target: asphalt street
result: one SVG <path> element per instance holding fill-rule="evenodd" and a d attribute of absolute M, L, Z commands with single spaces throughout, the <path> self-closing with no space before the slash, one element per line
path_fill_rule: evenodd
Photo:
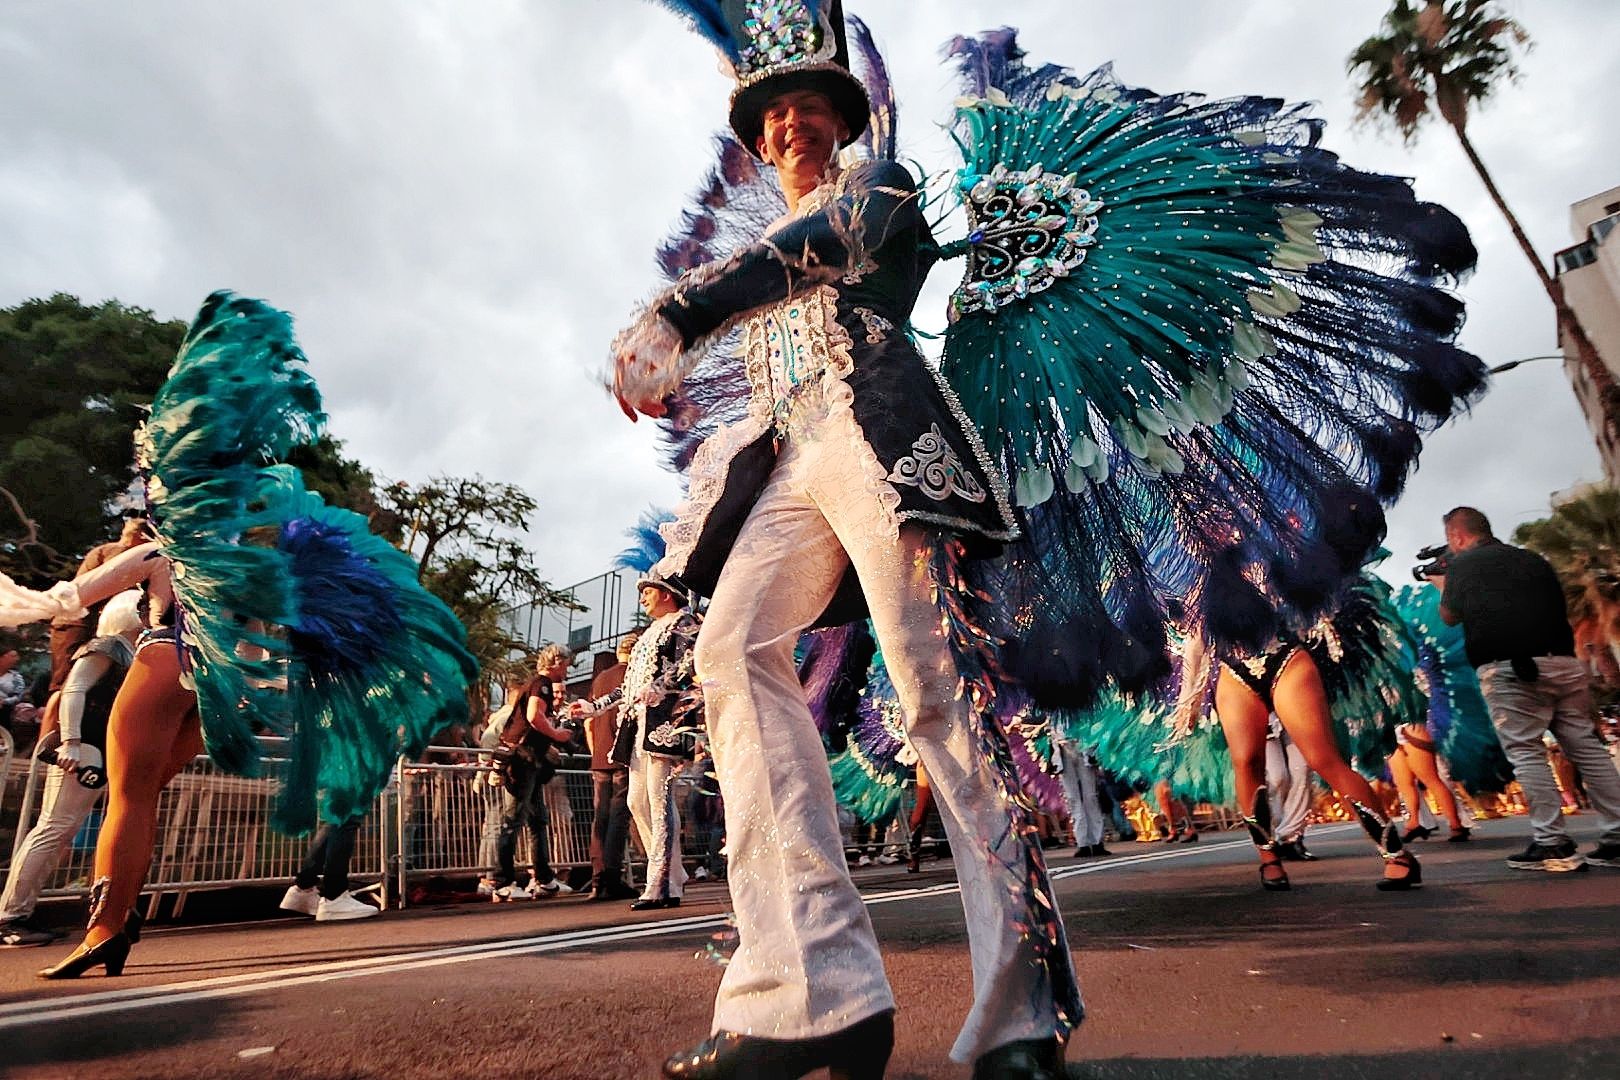
<path fill-rule="evenodd" d="M 1426 887 L 1404 895 L 1375 892 L 1378 865 L 1361 835 L 1345 825 L 1311 830 L 1321 861 L 1293 867 L 1293 892 L 1262 893 L 1247 843 L 1236 833 L 1208 834 L 1196 845 L 1122 844 L 1114 858 L 1078 860 L 1050 853 L 1090 1014 L 1068 1053 L 1070 1078 L 1193 1078 L 1620 1077 L 1620 871 L 1545 874 L 1510 871 L 1502 860 L 1526 842 L 1524 819 L 1484 822 L 1473 843 L 1421 845 Z M 147 931 L 122 978 L 44 984 L 32 973 L 71 946 L 0 951 L 0 1068 L 7 1077 L 135 1077 L 652 1078 L 665 1054 L 703 1039 L 720 968 L 704 955 L 728 908 L 723 885 L 696 885 L 679 911 L 641 914 L 572 899 L 415 909 L 354 923 L 317 924 L 295 918 Z M 971 995 L 962 915 L 949 862 L 927 863 L 919 876 L 888 867 L 859 872 L 900 1006 L 892 1080 L 967 1077 L 945 1057 Z M 1589 814 L 1569 819 L 1583 847 L 1594 839 L 1596 821 Z"/>

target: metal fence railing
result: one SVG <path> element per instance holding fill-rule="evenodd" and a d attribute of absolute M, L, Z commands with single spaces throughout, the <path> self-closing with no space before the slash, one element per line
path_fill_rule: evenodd
<path fill-rule="evenodd" d="M 309 841 L 278 833 L 270 824 L 286 763 L 284 740 L 262 738 L 263 775 L 252 779 L 227 774 L 205 756 L 199 756 L 161 792 L 153 853 L 143 896 L 151 911 L 169 894 L 177 916 L 192 891 L 287 883 L 296 875 Z M 378 888 L 384 905 L 405 906 L 412 882 L 434 877 L 457 878 L 492 873 L 501 807 L 501 788 L 490 783 L 492 768 L 478 751 L 462 747 L 434 747 L 417 762 L 398 761 L 393 780 L 360 824 L 350 873 L 357 885 Z M 594 778 L 587 768 L 564 768 L 545 787 L 551 865 L 560 873 L 589 865 L 594 805 Z M 717 804 L 702 802 L 713 796 L 712 779 L 682 774 L 675 781 L 682 826 L 681 851 L 689 864 L 707 863 L 716 874 L 722 872 Z M 93 879 L 94 852 L 102 820 L 102 805 L 95 807 L 73 837 L 41 895 L 52 897 L 85 896 Z M 0 852 L 3 872 L 40 816 L 48 767 L 23 755 L 0 770 L 0 793 L 9 784 L 20 785 L 21 799 L 13 842 Z M 908 787 L 895 827 L 882 836 L 862 835 L 860 852 L 903 851 L 912 794 Z M 634 879 L 646 862 L 633 828 L 625 863 Z M 520 871 L 532 864 L 531 838 L 520 836 L 515 861 Z"/>

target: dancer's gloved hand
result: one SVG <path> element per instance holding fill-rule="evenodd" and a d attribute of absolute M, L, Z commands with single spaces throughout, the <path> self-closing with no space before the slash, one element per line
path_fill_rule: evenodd
<path fill-rule="evenodd" d="M 77 739 L 70 740 L 64 739 L 56 750 L 55 757 L 55 764 L 66 772 L 71 774 L 78 769 L 84 758 L 82 743 Z"/>
<path fill-rule="evenodd" d="M 8 576 L 0 573 L 0 626 L 17 626 L 58 617 L 83 617 L 86 613 L 74 581 L 59 582 L 44 592 L 39 592 L 19 585 Z"/>
<path fill-rule="evenodd" d="M 637 412 L 656 418 L 666 414 L 663 401 L 678 388 L 690 365 L 686 360 L 684 343 L 674 327 L 654 311 L 645 312 L 629 327 L 618 335 L 613 345 L 614 363 L 612 390 L 621 407 L 633 422 Z"/>

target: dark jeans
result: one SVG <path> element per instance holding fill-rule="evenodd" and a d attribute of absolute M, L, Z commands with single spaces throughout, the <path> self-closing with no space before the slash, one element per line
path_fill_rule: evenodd
<path fill-rule="evenodd" d="M 497 888 L 513 884 L 516 878 L 514 863 L 517 837 L 525 826 L 530 829 L 535 882 L 543 885 L 555 880 L 556 876 L 549 862 L 549 812 L 544 799 L 544 784 L 539 781 L 537 769 L 518 768 L 515 778 L 515 791 L 503 792 L 503 815 L 496 843 L 497 868 L 494 883 Z"/>
<path fill-rule="evenodd" d="M 321 896 L 329 901 L 349 890 L 348 872 L 355 845 L 360 818 L 356 815 L 340 825 L 323 824 L 312 840 L 296 878 L 296 885 L 303 890 L 313 888 L 319 882 Z"/>
<path fill-rule="evenodd" d="M 593 770 L 594 802 L 590 851 L 594 883 L 623 882 L 623 861 L 628 841 L 631 818 L 628 802 L 628 769 L 609 770 Z"/>
<path fill-rule="evenodd" d="M 701 789 L 699 785 L 694 787 L 688 798 L 686 819 L 692 831 L 697 852 L 697 864 L 707 869 L 712 876 L 721 878 L 726 876 L 725 858 L 720 854 L 725 834 L 723 815 L 723 805 L 718 797 Z M 711 774 L 704 782 L 712 785 L 714 781 Z"/>

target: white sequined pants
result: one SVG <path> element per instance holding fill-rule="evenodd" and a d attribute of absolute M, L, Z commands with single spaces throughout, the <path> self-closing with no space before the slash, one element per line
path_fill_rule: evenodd
<path fill-rule="evenodd" d="M 974 1001 L 951 1056 L 964 1061 L 1011 1040 L 1052 1037 L 1056 1024 L 1050 983 L 1014 924 L 1023 917 L 1008 888 L 1016 883 L 1001 863 L 1018 864 L 1017 840 L 969 729 L 969 709 L 956 698 L 958 675 L 930 591 L 925 532 L 910 526 L 893 536 L 866 467 L 877 468 L 865 446 L 830 423 L 822 438 L 790 437 L 724 568 L 696 647 L 696 668 L 704 690 L 710 741 L 725 805 L 730 888 L 740 939 L 718 993 L 712 1028 L 784 1039 L 828 1034 L 894 1006 L 866 908 L 848 876 L 826 756 L 794 669 L 794 643 L 825 607 L 852 562 L 869 606 L 874 629 L 907 722 L 909 737 L 930 777 L 949 839 L 962 894 L 972 960 Z"/>
<path fill-rule="evenodd" d="M 647 855 L 646 881 L 640 898 L 650 900 L 682 897 L 687 877 L 680 851 L 680 824 L 673 786 L 674 777 L 684 764 L 680 760 L 663 755 L 649 753 L 637 745 L 633 752 L 629 768 L 628 801 L 632 817 Z"/>

